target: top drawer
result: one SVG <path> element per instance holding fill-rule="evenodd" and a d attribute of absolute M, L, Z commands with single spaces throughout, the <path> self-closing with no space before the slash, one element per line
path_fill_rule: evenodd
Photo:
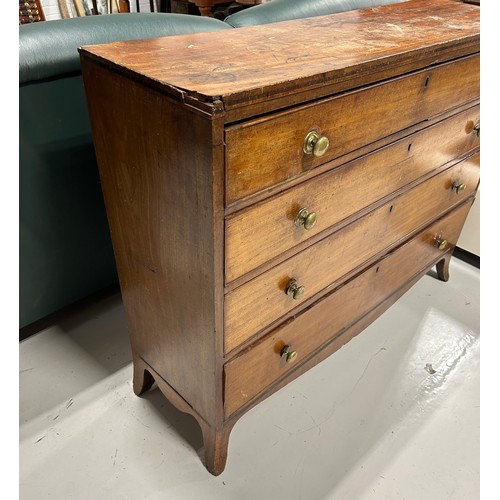
<path fill-rule="evenodd" d="M 269 116 L 231 126 L 226 129 L 226 205 L 230 205 L 240 199 L 285 181 L 317 166 L 391 134 L 480 97 L 479 56 L 471 56 L 452 63 L 448 63 L 356 91 L 323 100 Z M 325 152 L 320 157 L 304 151 L 305 138 L 311 132 L 316 132 L 320 138 L 327 137 L 329 144 Z M 321 147 L 317 147 L 316 154 L 321 153 Z M 324 139 L 320 146 L 325 146 Z"/>

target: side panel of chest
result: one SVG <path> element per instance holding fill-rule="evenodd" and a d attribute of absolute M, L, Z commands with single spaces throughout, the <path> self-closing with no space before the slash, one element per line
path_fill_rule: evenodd
<path fill-rule="evenodd" d="M 221 384 L 216 368 L 222 335 L 222 313 L 220 306 L 222 299 L 222 191 L 218 188 L 222 183 L 222 145 L 222 128 L 199 112 L 193 112 L 158 92 L 108 71 L 98 65 L 83 65 L 87 93 L 91 96 L 89 108 L 105 202 L 127 318 L 133 353 L 154 368 L 155 372 L 184 400 L 204 418 L 216 418 Z"/>

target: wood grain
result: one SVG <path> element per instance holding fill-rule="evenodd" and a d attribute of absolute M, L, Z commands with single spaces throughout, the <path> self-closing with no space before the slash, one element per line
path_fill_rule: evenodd
<path fill-rule="evenodd" d="M 195 417 L 203 431 L 206 468 L 215 476 L 224 470 L 231 427 L 245 411 L 344 344 L 385 310 L 432 265 L 437 263 L 438 277 L 447 280 L 450 255 L 478 184 L 479 140 L 474 128 L 479 116 L 479 8 L 452 0 L 412 0 L 396 5 L 255 27 L 101 45 L 80 50 L 96 151 L 130 335 L 134 365 L 133 390 L 139 395 L 155 382 L 173 405 Z M 332 147 L 325 157 L 317 160 L 300 156 L 303 138 L 310 128 L 331 134 Z M 318 227 L 306 235 L 295 229 L 287 233 L 295 209 L 304 203 L 319 212 Z M 288 341 L 299 353 L 298 364 L 283 367 L 278 348 Z M 297 302 L 283 292 L 292 276 L 306 286 L 306 294 Z M 449 241 L 443 251 L 435 247 L 437 235 Z M 468 187 L 458 194 L 451 186 L 459 181 Z"/>
<path fill-rule="evenodd" d="M 332 93 L 331 83 L 337 91 L 370 83 L 465 55 L 479 52 L 480 19 L 477 7 L 450 0 L 435 0 L 430 7 L 428 0 L 412 0 L 407 2 L 370 9 L 354 11 L 252 27 L 135 41 L 120 42 L 84 48 L 86 54 L 129 74 L 147 84 L 156 86 L 182 100 L 186 94 L 200 101 L 223 100 L 226 111 L 234 107 L 268 103 L 268 110 L 275 107 L 269 100 L 321 88 L 326 94 Z M 286 102 L 279 102 L 280 107 L 286 106 Z M 300 43 L 296 42 L 300 32 Z"/>
<path fill-rule="evenodd" d="M 479 107 L 477 106 L 375 152 L 314 178 L 261 203 L 226 218 L 226 283 L 231 281 L 315 236 L 366 207 L 416 180 L 479 146 L 479 137 L 473 130 L 473 125 L 479 122 Z M 294 225 L 296 213 L 304 206 L 317 214 L 317 221 L 314 227 L 308 230 Z"/>
<path fill-rule="evenodd" d="M 216 237 L 217 227 L 222 232 L 222 200 L 216 202 L 217 187 L 220 183 L 213 184 L 217 164 L 222 174 L 222 128 L 217 141 L 214 122 L 198 113 L 190 113 L 177 102 L 84 60 L 83 69 L 97 156 L 124 304 L 126 311 L 133 352 L 151 366 L 205 420 L 215 421 L 220 399 L 221 369 L 217 355 L 222 334 L 217 308 L 222 303 L 222 241 Z M 162 132 L 166 130 L 177 130 L 179 136 Z M 195 149 L 191 147 L 193 140 L 198 145 Z"/>
<path fill-rule="evenodd" d="M 459 105 L 478 98 L 480 93 L 479 56 L 473 56 L 451 64 L 447 64 L 350 93 L 255 120 L 228 127 L 226 131 L 226 204 L 230 204 L 238 199 L 262 190 L 363 146 L 369 144 L 398 131 L 442 113 Z M 312 130 L 329 139 L 330 147 L 324 155 L 318 158 L 303 151 L 304 138 Z"/>
<path fill-rule="evenodd" d="M 319 292 L 326 292 L 338 280 L 351 271 L 365 265 L 378 255 L 388 251 L 420 228 L 431 222 L 433 218 L 451 208 L 475 193 L 479 182 L 478 155 L 470 158 L 418 185 L 411 190 L 392 200 L 349 225 L 274 267 L 226 295 L 224 320 L 225 326 L 225 353 L 230 351 L 286 314 L 305 306 L 311 300 L 316 300 Z M 305 288 L 305 293 L 299 301 L 286 295 L 285 289 L 292 278 Z M 457 195 L 450 187 L 458 180 L 466 184 L 465 190 Z"/>
<path fill-rule="evenodd" d="M 455 245 L 471 204 L 470 200 L 466 204 L 462 205 L 450 215 L 435 223 L 394 252 L 342 286 L 339 290 L 330 295 L 305 312 L 272 333 L 225 365 L 226 384 L 225 389 L 225 416 L 229 416 L 295 367 L 295 363 L 305 360 L 332 338 L 351 326 L 412 278 L 416 271 L 427 266 L 442 252 L 433 245 L 435 233 L 444 233 L 451 246 Z M 297 361 L 288 364 L 279 355 L 285 344 L 298 353 Z"/>

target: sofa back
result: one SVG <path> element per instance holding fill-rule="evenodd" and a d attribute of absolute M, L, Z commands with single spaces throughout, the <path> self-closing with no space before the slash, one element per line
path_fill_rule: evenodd
<path fill-rule="evenodd" d="M 285 21 L 290 20 L 331 14 L 346 11 L 379 6 L 389 4 L 402 2 L 408 0 L 272 0 L 266 3 L 240 11 L 227 17 L 225 22 L 236 28 L 241 27 Z"/>
<path fill-rule="evenodd" d="M 129 13 L 131 14 L 90 16 L 19 25 L 19 75 L 20 83 L 24 83 L 50 77 L 58 77 L 64 74 L 81 71 L 78 48 L 83 45 L 91 45 L 123 40 L 141 39 L 175 35 L 187 33 L 202 32 L 231 29 L 221 21 L 212 18 L 177 14 L 155 13 Z"/>
<path fill-rule="evenodd" d="M 28 24 L 19 26 L 19 179 L 20 291 L 19 298 L 20 328 L 24 327 L 79 300 L 117 283 L 117 274 L 95 156 L 77 47 L 120 40 L 146 38 L 195 32 L 232 29 L 219 20 L 176 14 L 144 14 L 102 15 Z"/>

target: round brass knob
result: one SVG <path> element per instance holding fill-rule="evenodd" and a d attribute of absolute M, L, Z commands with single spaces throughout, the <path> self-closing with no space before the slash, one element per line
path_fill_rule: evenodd
<path fill-rule="evenodd" d="M 475 125 L 473 129 L 473 130 L 477 135 L 479 138 L 480 134 L 480 122 L 478 121 Z"/>
<path fill-rule="evenodd" d="M 315 157 L 319 157 L 325 154 L 329 147 L 329 139 L 325 136 L 321 136 L 315 131 L 310 131 L 306 136 L 304 140 L 303 151 L 307 154 L 313 154 Z"/>
<path fill-rule="evenodd" d="M 443 250 L 447 248 L 448 243 L 446 239 L 442 239 L 440 235 L 437 235 L 435 239 L 435 245 L 439 250 Z"/>
<path fill-rule="evenodd" d="M 297 227 L 303 225 L 306 230 L 312 229 L 316 223 L 317 219 L 317 215 L 315 212 L 311 212 L 306 208 L 301 208 L 297 213 L 296 217 L 294 222 Z"/>
<path fill-rule="evenodd" d="M 466 184 L 464 183 L 454 182 L 452 186 L 452 189 L 458 194 L 464 191 L 466 187 Z"/>
<path fill-rule="evenodd" d="M 289 282 L 285 291 L 285 293 L 289 296 L 293 297 L 294 300 L 298 300 L 304 294 L 305 290 L 304 286 L 300 286 L 295 279 L 291 279 Z"/>
<path fill-rule="evenodd" d="M 292 350 L 291 349 L 289 345 L 285 345 L 281 351 L 280 356 L 284 358 L 287 363 L 291 363 L 295 360 L 297 356 L 297 352 Z"/>

